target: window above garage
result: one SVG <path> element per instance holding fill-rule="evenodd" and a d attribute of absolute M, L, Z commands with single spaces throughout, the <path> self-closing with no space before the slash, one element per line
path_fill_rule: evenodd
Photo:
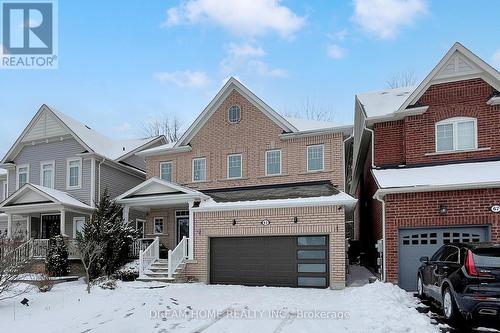
<path fill-rule="evenodd" d="M 446 119 L 436 123 L 435 134 L 436 132 L 436 152 L 442 152 L 466 150 L 477 149 L 477 119 L 468 117 L 456 117 L 452 118 Z"/>

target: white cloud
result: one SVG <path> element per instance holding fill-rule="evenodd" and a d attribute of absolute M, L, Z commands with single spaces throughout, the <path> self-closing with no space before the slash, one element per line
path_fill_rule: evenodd
<path fill-rule="evenodd" d="M 413 24 L 417 18 L 423 14 L 427 13 L 427 0 L 354 0 L 355 10 L 353 20 L 366 31 L 382 39 L 391 39 L 396 37 L 401 27 Z"/>
<path fill-rule="evenodd" d="M 127 132 L 132 128 L 131 124 L 127 122 L 123 122 L 123 123 L 113 128 L 115 132 Z"/>
<path fill-rule="evenodd" d="M 183 23 L 190 24 L 196 24 L 206 22 L 214 23 L 223 27 L 236 34 L 250 36 L 255 36 L 262 35 L 269 32 L 274 32 L 283 37 L 289 37 L 302 28 L 305 23 L 305 18 L 296 14 L 287 7 L 282 5 L 280 0 L 183 0 L 178 6 L 168 9 L 166 21 L 161 25 L 168 27 L 175 26 Z"/>
<path fill-rule="evenodd" d="M 262 47 L 253 45 L 247 42 L 239 44 L 232 43 L 227 46 L 227 55 L 221 62 L 221 66 L 224 73 L 228 75 L 234 75 L 234 73 L 243 71 L 252 74 L 256 74 L 261 76 L 276 77 L 285 77 L 289 74 L 285 69 L 277 68 L 273 68 L 266 62 L 261 59 L 267 54 Z"/>
<path fill-rule="evenodd" d="M 346 54 L 347 50 L 343 48 L 336 44 L 330 44 L 327 48 L 327 53 L 330 58 L 335 59 L 339 59 L 343 58 Z"/>
<path fill-rule="evenodd" d="M 500 70 L 500 49 L 498 49 L 493 55 L 491 59 L 491 62 L 493 66 L 494 67 L 498 70 Z"/>
<path fill-rule="evenodd" d="M 334 32 L 327 36 L 334 40 L 342 41 L 346 38 L 349 33 L 348 29 L 344 28 L 344 29 Z"/>
<path fill-rule="evenodd" d="M 190 87 L 199 88 L 207 86 L 210 82 L 208 75 L 204 72 L 197 71 L 193 71 L 185 70 L 187 71 L 163 72 L 155 73 L 154 76 L 160 81 L 164 83 L 172 83 L 180 87 Z"/>

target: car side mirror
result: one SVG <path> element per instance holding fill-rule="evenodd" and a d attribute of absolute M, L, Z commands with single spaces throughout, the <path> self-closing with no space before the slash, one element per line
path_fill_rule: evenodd
<path fill-rule="evenodd" d="M 420 258 L 420 262 L 423 263 L 428 263 L 429 261 L 429 257 L 425 256 L 424 256 Z"/>

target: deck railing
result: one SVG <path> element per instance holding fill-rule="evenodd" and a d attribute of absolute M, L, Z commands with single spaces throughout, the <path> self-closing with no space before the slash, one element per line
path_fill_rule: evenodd
<path fill-rule="evenodd" d="M 139 238 L 141 239 L 136 239 L 130 246 L 129 252 L 129 256 L 132 258 L 138 258 L 139 256 L 140 251 L 142 251 L 146 249 L 154 240 L 154 238 Z"/>
<path fill-rule="evenodd" d="M 168 250 L 168 278 L 172 279 L 173 274 L 182 263 L 187 259 L 188 253 L 188 243 L 189 239 L 184 236 L 178 244 L 174 250 Z"/>
<path fill-rule="evenodd" d="M 33 246 L 33 250 L 32 254 L 33 258 L 39 259 L 43 259 L 46 258 L 49 248 L 49 239 L 31 239 Z"/>
<path fill-rule="evenodd" d="M 157 236 L 152 243 L 144 250 L 139 252 L 139 276 L 143 276 L 146 269 L 153 263 L 157 260 L 159 259 L 159 239 Z"/>

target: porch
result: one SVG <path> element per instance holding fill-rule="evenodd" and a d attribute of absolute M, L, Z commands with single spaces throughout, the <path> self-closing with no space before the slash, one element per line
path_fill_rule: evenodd
<path fill-rule="evenodd" d="M 123 206 L 123 218 L 125 222 L 136 224 L 136 228 L 142 232 L 143 237 L 135 242 L 132 248 L 132 253 L 138 256 L 140 263 L 140 278 L 155 280 L 173 280 L 188 260 L 194 260 L 194 230 L 193 207 L 197 206 L 200 201 L 209 198 L 205 194 L 154 177 L 128 191 L 117 198 L 116 202 Z M 131 211 L 138 211 L 146 214 L 146 220 L 132 220 Z"/>

